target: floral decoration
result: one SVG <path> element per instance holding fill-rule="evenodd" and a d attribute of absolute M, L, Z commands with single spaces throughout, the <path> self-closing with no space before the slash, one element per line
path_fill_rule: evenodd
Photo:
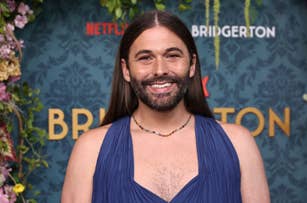
<path fill-rule="evenodd" d="M 29 177 L 34 171 L 42 166 L 49 167 L 41 152 L 48 134 L 44 130 L 35 126 L 35 112 L 40 111 L 43 107 L 38 97 L 39 91 L 31 89 L 26 82 L 21 82 L 21 74 L 22 48 L 24 48 L 24 44 L 23 40 L 17 38 L 15 34 L 22 29 L 37 16 L 42 0 L 23 1 L 11 0 L 0 0 L 0 203 L 28 202 L 31 203 L 36 202 L 35 197 L 40 192 L 34 191 L 35 187 L 30 184 Z"/>

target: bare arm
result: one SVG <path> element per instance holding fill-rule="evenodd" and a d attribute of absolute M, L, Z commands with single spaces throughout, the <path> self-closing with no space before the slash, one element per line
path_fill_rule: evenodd
<path fill-rule="evenodd" d="M 79 202 L 86 203 L 90 203 L 92 196 L 92 180 L 96 165 L 96 162 L 102 141 L 104 136 L 106 132 L 106 127 L 102 127 L 87 132 L 81 136 L 76 142 L 72 151 L 66 172 L 62 193 L 61 202 L 64 203 L 75 203 Z"/>
<path fill-rule="evenodd" d="M 270 197 L 268 185 L 266 177 L 262 158 L 254 139 L 248 130 L 240 126 L 231 124 L 221 124 L 231 140 L 235 148 L 239 158 L 240 163 L 241 175 L 241 189 L 242 199 L 243 203 L 270 203 Z"/>

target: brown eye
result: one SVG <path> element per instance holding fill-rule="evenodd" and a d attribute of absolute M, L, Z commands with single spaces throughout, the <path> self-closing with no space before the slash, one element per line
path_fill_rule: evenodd
<path fill-rule="evenodd" d="M 152 59 L 152 57 L 150 56 L 142 56 L 138 58 L 138 61 L 148 61 Z"/>
<path fill-rule="evenodd" d="M 170 54 L 166 57 L 168 58 L 172 58 L 181 57 L 177 54 Z"/>
<path fill-rule="evenodd" d="M 177 53 L 170 53 L 166 55 L 166 59 L 169 61 L 175 61 L 182 56 Z"/>

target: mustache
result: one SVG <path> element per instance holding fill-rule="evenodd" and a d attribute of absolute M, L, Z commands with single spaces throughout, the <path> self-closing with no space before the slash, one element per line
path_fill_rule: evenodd
<path fill-rule="evenodd" d="M 150 85 L 161 82 L 173 83 L 177 83 L 182 80 L 181 79 L 180 77 L 165 75 L 160 75 L 162 76 L 153 77 L 142 81 L 141 83 L 143 86 Z"/>

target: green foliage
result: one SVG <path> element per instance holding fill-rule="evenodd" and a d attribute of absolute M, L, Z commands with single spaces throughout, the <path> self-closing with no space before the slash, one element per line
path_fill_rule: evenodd
<path fill-rule="evenodd" d="M 0 165 L 1 171 L 6 171 L 7 177 L 2 176 L 0 190 L 5 192 L 5 187 L 15 191 L 6 197 L 1 197 L 11 202 L 17 197 L 17 203 L 36 202 L 35 198 L 40 191 L 34 191 L 35 187 L 30 184 L 30 176 L 40 168 L 47 168 L 48 164 L 43 154 L 43 150 L 47 137 L 47 132 L 36 125 L 36 113 L 42 110 L 43 106 L 39 98 L 39 90 L 33 89 L 26 83 L 21 83 L 18 81 L 21 75 L 20 66 L 22 58 L 22 48 L 19 41 L 16 37 L 14 33 L 16 29 L 23 29 L 27 23 L 33 21 L 41 11 L 40 7 L 43 0 L 15 0 L 15 4 L 9 4 L 8 1 L 0 1 L 0 33 L 2 37 L 1 45 L 7 48 L 6 52 L 1 52 L 0 59 L 1 72 L 0 83 L 0 153 Z M 22 16 L 25 20 L 16 24 L 16 18 Z M 25 196 L 30 197 L 28 200 Z"/>
<path fill-rule="evenodd" d="M 124 22 L 134 17 L 138 14 L 142 12 L 141 5 L 141 0 L 100 0 L 100 5 L 103 7 L 107 8 L 108 12 L 113 16 L 113 20 L 117 21 L 121 21 Z M 179 11 L 184 11 L 190 9 L 191 9 L 190 3 L 191 5 L 192 0 L 181 0 L 179 1 L 178 2 L 178 7 Z M 166 8 L 166 0 L 152 0 L 152 2 L 155 7 L 155 9 L 160 10 L 165 10 Z"/>
<path fill-rule="evenodd" d="M 19 142 L 16 148 L 18 158 L 21 158 L 21 162 L 16 164 L 15 167 L 13 164 L 13 175 L 21 183 L 26 186 L 26 190 L 30 190 L 35 187 L 28 183 L 28 179 L 33 172 L 39 168 L 48 168 L 48 163 L 45 158 L 42 152 L 46 142 L 48 136 L 46 131 L 36 126 L 35 122 L 36 118 L 36 113 L 41 111 L 43 109 L 43 105 L 39 98 L 40 91 L 37 89 L 32 89 L 26 82 L 22 84 L 13 84 L 8 87 L 8 92 L 10 92 L 12 97 L 14 101 L 14 105 L 9 108 L 9 105 L 3 106 L 10 112 L 14 112 L 18 119 L 19 125 L 18 133 L 20 137 Z M 11 125 L 16 127 L 10 130 L 17 131 L 16 124 L 12 118 L 9 122 Z M 36 202 L 36 199 L 31 199 L 27 202 Z M 32 193 L 37 195 L 40 191 L 36 191 Z M 22 171 L 21 172 L 20 167 L 22 167 Z"/>

